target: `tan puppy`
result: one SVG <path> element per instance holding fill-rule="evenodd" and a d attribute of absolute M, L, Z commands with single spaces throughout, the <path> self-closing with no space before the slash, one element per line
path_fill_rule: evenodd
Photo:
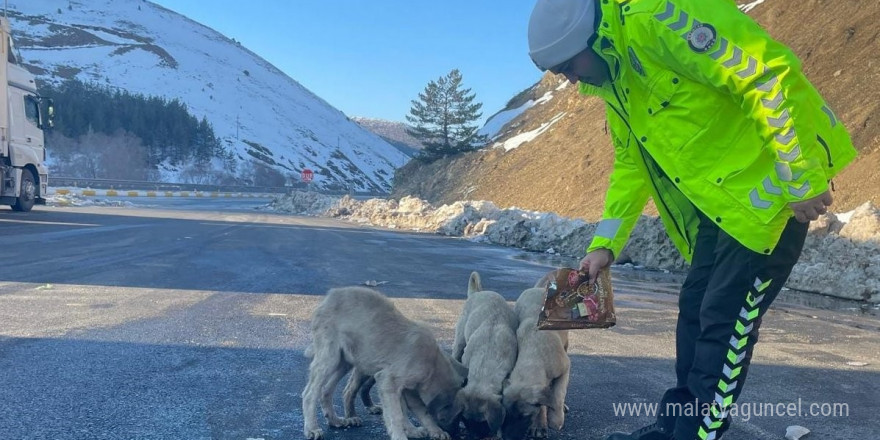
<path fill-rule="evenodd" d="M 492 291 L 483 290 L 479 274 L 473 271 L 468 282 L 468 295 L 461 315 L 456 327 L 452 356 L 468 368 L 468 379 L 466 385 L 459 394 L 463 409 L 462 418 L 470 434 L 481 438 L 492 437 L 498 434 L 504 418 L 504 408 L 502 404 L 502 391 L 503 383 L 514 366 L 517 356 L 517 340 L 516 335 L 517 319 L 511 307 L 501 295 Z"/>
<path fill-rule="evenodd" d="M 375 384 L 375 378 L 362 374 L 355 368 L 353 368 L 350 375 L 343 392 L 343 399 L 344 417 L 352 421 L 353 426 L 360 426 L 362 420 L 356 415 L 355 404 L 356 395 L 360 395 L 362 401 L 369 414 L 381 414 L 382 409 L 372 401 L 370 391 Z"/>
<path fill-rule="evenodd" d="M 455 398 L 468 374 L 465 369 L 457 369 L 449 357 L 443 354 L 429 330 L 403 316 L 385 296 L 373 290 L 360 287 L 349 287 L 330 290 L 313 314 L 311 324 L 313 343 L 306 352 L 312 356 L 307 384 L 302 395 L 304 434 L 307 439 L 318 440 L 324 436 L 318 424 L 316 410 L 319 401 L 330 426 L 343 427 L 354 425 L 353 420 L 339 419 L 333 406 L 333 393 L 340 379 L 354 367 L 362 376 L 374 376 L 378 393 L 383 404 L 383 418 L 391 440 L 406 440 L 408 431 L 402 400 L 406 399 L 406 403 L 425 428 L 411 435 L 427 434 L 434 439 L 450 439 L 448 432 L 457 422 L 461 407 Z"/>
<path fill-rule="evenodd" d="M 362 419 L 357 416 L 354 406 L 356 395 L 360 396 L 369 413 L 374 414 L 382 414 L 382 408 L 374 404 L 369 392 L 376 382 L 374 377 L 361 374 L 356 368 L 352 368 L 349 378 L 343 393 L 344 415 L 347 426 L 354 427 L 362 425 Z M 408 438 L 425 438 L 431 435 L 427 428 L 414 426 L 409 417 L 405 417 L 404 432 Z M 419 399 L 410 391 L 405 390 L 401 402 L 402 413 L 406 415 L 411 404 L 418 408 L 421 404 Z M 454 366 L 463 369 L 460 363 L 454 362 Z M 449 435 L 454 437 L 454 432 Z M 462 376 L 466 375 L 465 371 Z"/>
<path fill-rule="evenodd" d="M 503 393 L 503 400 L 507 413 L 502 432 L 504 439 L 516 440 L 524 438 L 526 434 L 530 437 L 547 437 L 549 427 L 557 430 L 561 429 L 564 423 L 564 404 L 570 373 L 570 361 L 566 352 L 568 337 L 567 331 L 537 330 L 537 320 L 543 304 L 545 290 L 541 288 L 531 288 L 524 291 L 516 301 L 515 310 L 519 320 L 517 335 L 519 354 L 515 365 Z"/>

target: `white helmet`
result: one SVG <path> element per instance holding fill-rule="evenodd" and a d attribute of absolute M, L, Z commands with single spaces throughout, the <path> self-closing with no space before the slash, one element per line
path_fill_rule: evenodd
<path fill-rule="evenodd" d="M 547 70 L 568 60 L 587 48 L 589 40 L 596 30 L 595 19 L 596 14 L 595 5 L 595 0 L 538 0 L 532 12 L 529 23 L 528 36 L 530 56 L 534 63 L 543 71 Z"/>

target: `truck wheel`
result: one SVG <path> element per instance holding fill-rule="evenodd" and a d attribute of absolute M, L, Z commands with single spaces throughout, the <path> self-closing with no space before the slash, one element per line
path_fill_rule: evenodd
<path fill-rule="evenodd" d="M 29 170 L 23 170 L 22 175 L 20 193 L 19 197 L 17 199 L 15 204 L 11 205 L 12 209 L 16 211 L 27 212 L 31 210 L 35 203 L 36 197 L 36 187 L 35 180 L 31 171 Z"/>

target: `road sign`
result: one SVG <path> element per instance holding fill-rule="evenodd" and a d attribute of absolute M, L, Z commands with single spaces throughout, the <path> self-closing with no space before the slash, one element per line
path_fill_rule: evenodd
<path fill-rule="evenodd" d="M 304 169 L 301 174 L 301 178 L 304 183 L 310 183 L 313 179 L 314 175 L 312 170 L 308 169 Z"/>

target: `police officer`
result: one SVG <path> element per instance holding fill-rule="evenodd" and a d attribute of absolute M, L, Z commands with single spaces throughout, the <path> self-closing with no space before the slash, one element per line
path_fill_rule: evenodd
<path fill-rule="evenodd" d="M 631 434 L 613 433 L 608 440 L 643 439 L 707 440 L 720 438 L 729 425 L 726 416 L 743 388 L 762 317 L 786 281 L 801 252 L 809 222 L 825 212 L 831 201 L 830 180 L 857 156 L 845 127 L 802 73 L 800 62 L 791 50 L 773 39 L 730 0 L 538 0 L 530 19 L 528 34 L 531 59 L 542 71 L 563 75 L 583 93 L 604 99 L 615 157 L 601 222 L 581 264 L 593 277 L 619 255 L 649 198 L 653 198 L 671 240 L 691 265 L 680 293 L 676 340 L 676 384 L 662 396 L 657 422 Z"/>

